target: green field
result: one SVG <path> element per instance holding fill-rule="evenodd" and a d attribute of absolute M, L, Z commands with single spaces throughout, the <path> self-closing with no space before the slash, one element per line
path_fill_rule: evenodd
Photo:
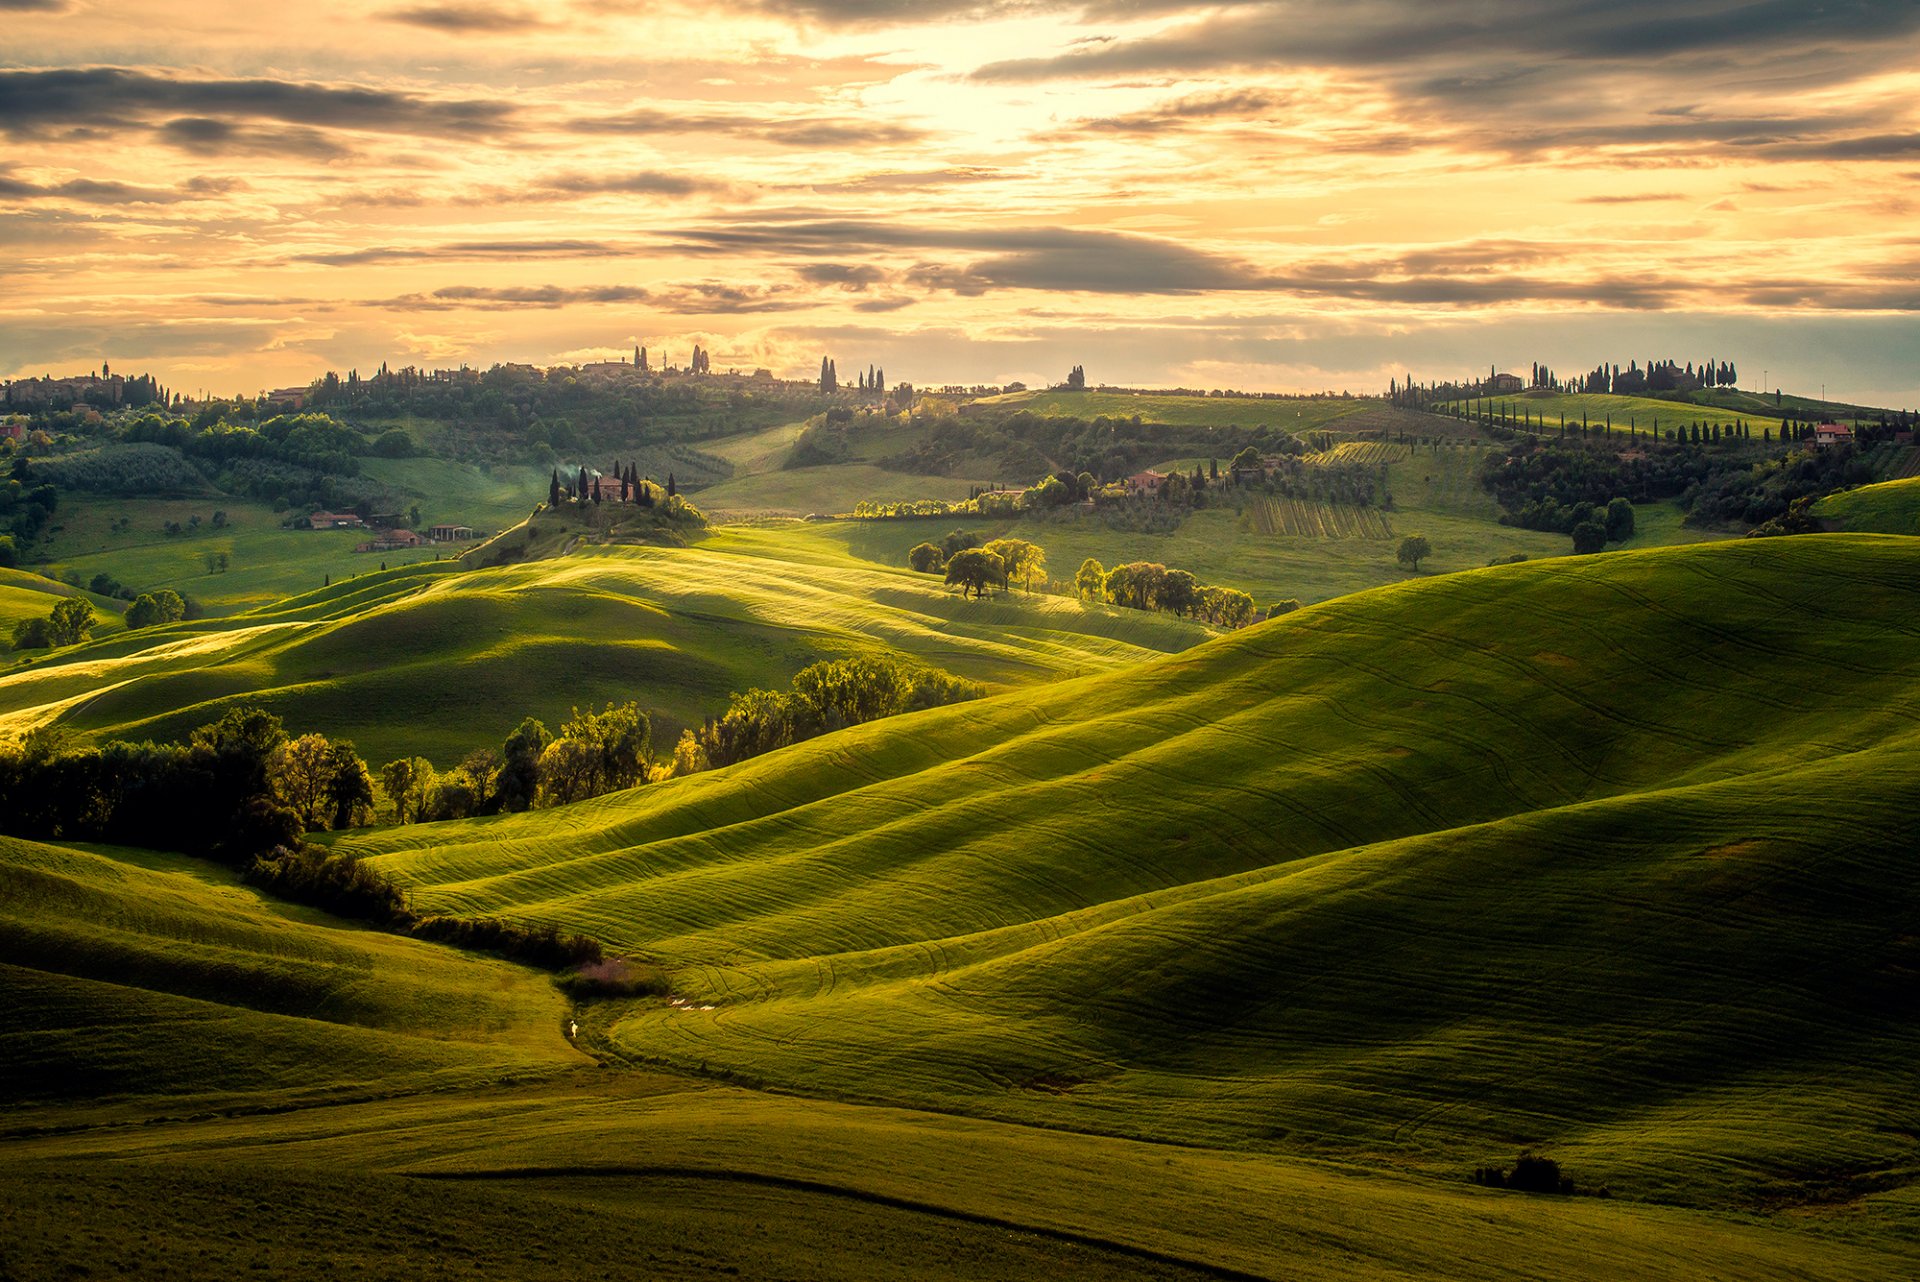
<path fill-rule="evenodd" d="M 1071 511 L 1060 517 L 1004 521 L 952 518 L 854 522 L 815 526 L 799 537 L 833 542 L 855 555 L 886 565 L 905 565 L 908 548 L 958 527 L 977 530 L 989 537 L 1013 535 L 1042 545 L 1053 577 L 1070 579 L 1082 559 L 1091 556 L 1107 567 L 1130 561 L 1151 561 L 1191 571 L 1203 581 L 1246 590 L 1262 605 L 1288 597 L 1313 602 L 1434 574 L 1482 567 L 1494 559 L 1523 554 L 1533 559 L 1568 555 L 1567 537 L 1498 524 L 1499 506 L 1478 482 L 1478 469 L 1486 454 L 1484 447 L 1444 444 L 1406 452 L 1386 470 L 1395 506 L 1386 512 L 1313 505 L 1319 526 L 1337 537 L 1295 532 L 1271 532 L 1255 505 L 1273 501 L 1258 495 L 1193 512 L 1168 534 L 1113 529 L 1095 515 Z M 1685 529 L 1676 505 L 1658 502 L 1637 508 L 1637 533 L 1625 546 L 1638 547 L 1724 538 L 1724 534 Z M 1434 555 L 1416 576 L 1395 560 L 1400 535 L 1423 533 L 1433 545 Z"/>
<path fill-rule="evenodd" d="M 1812 513 L 1838 530 L 1857 533 L 1920 534 L 1920 477 L 1883 482 L 1828 496 L 1813 506 Z"/>
<path fill-rule="evenodd" d="M 374 762 L 417 753 L 449 766 L 471 748 L 500 742 L 525 715 L 558 725 L 570 708 L 636 699 L 657 721 L 656 741 L 667 752 L 681 729 L 724 711 L 730 694 L 753 687 L 781 688 L 807 663 L 864 651 L 890 653 L 1002 688 L 1127 665 L 1202 641 L 1209 633 L 1192 622 L 1046 596 L 964 602 L 936 579 L 862 562 L 811 536 L 812 527 L 789 525 L 776 530 L 722 529 L 694 548 L 613 547 L 546 561 L 466 572 L 432 564 L 370 575 L 251 614 L 152 629 L 66 650 L 0 679 L 0 731 L 20 732 L 49 721 L 102 737 L 178 739 L 235 703 L 260 703 L 296 729 L 348 737 Z"/>
<path fill-rule="evenodd" d="M 15 1275 L 687 1277 L 1889 1278 L 1920 1268 L 1920 1022 L 1909 999 L 1920 965 L 1909 787 L 1920 758 L 1920 553 L 1911 539 L 1821 535 L 1567 558 L 1397 583 L 1189 648 L 1111 630 L 1183 624 L 1051 601 L 993 600 L 981 616 L 941 614 L 915 577 L 848 558 L 849 525 L 728 530 L 692 549 L 613 548 L 500 571 L 400 570 L 205 628 L 195 644 L 297 633 L 307 663 L 345 665 L 389 635 L 480 663 L 496 649 L 698 619 L 913 647 L 1034 671 L 992 700 L 867 724 L 710 773 L 526 815 L 336 835 L 408 887 L 418 909 L 559 923 L 666 966 L 672 997 L 581 1005 L 581 1056 L 559 1030 L 568 1008 L 541 976 L 275 905 L 198 861 L 0 841 L 0 1261 Z M 1549 1154 L 1602 1198 L 1553 1199 L 1473 1188 L 1469 1172 L 1527 1149 Z M 511 664 L 468 679 L 495 699 Z M 1076 679 L 1066 655 L 1115 647 Z M 93 660 L 135 662 L 123 638 Z"/>
<path fill-rule="evenodd" d="M 1757 441 L 1763 430 L 1777 430 L 1781 413 L 1665 400 L 1648 397 L 1531 391 L 1514 395 L 1476 398 L 1471 403 L 1476 413 L 1486 407 L 1511 414 L 1517 421 L 1524 415 L 1531 416 L 1536 430 L 1558 431 L 1562 416 L 1570 427 L 1585 421 L 1596 426 L 1611 421 L 1615 434 L 1625 434 L 1631 429 L 1645 434 L 1656 428 L 1664 435 L 1684 423 L 1718 424 L 1725 428 L 1741 422 L 1750 425 Z"/>
<path fill-rule="evenodd" d="M 94 635 L 101 636 L 123 627 L 122 617 L 129 602 L 101 596 L 29 572 L 0 567 L 0 640 L 9 637 L 15 624 L 23 619 L 48 616 L 61 596 L 81 596 L 94 606 L 96 613 Z"/>
<path fill-rule="evenodd" d="M 1379 402 L 1367 399 L 1211 397 L 1092 391 L 1027 391 L 980 399 L 971 405 L 1009 411 L 1022 410 L 1045 416 L 1130 418 L 1138 414 L 1144 422 L 1174 425 L 1255 427 L 1272 426 L 1294 431 L 1339 430 L 1341 418 L 1379 406 Z"/>
<path fill-rule="evenodd" d="M 719 772 L 555 812 L 346 837 L 434 910 L 558 920 L 669 963 L 678 992 L 711 1012 L 647 1004 L 596 1016 L 595 1031 L 632 1058 L 823 1093 L 1157 1139 L 1375 1162 L 1449 1179 L 1529 1145 L 1552 1149 L 1578 1177 L 1636 1198 L 1752 1208 L 1777 1200 L 1907 1186 L 1914 1139 L 1880 1125 L 1913 1099 L 1920 1026 L 1899 997 L 1917 966 L 1907 776 L 1920 759 L 1914 662 L 1867 646 L 1920 631 L 1920 555 L 1907 540 L 1828 538 L 1753 541 L 1519 566 L 1392 589 L 1318 607 L 1143 668 L 858 728 Z"/>

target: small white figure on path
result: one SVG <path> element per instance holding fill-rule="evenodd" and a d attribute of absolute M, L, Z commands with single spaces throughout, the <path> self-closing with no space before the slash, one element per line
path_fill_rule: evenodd
<path fill-rule="evenodd" d="M 570 1040 L 577 1039 L 577 1022 L 570 1017 L 567 1028 L 567 1034 Z"/>

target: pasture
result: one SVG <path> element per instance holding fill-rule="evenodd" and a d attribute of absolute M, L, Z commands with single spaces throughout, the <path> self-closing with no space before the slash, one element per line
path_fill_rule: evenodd
<path fill-rule="evenodd" d="M 572 680 L 606 663 L 616 636 L 706 654 L 721 636 L 932 648 L 1009 676 L 997 698 L 856 727 L 730 767 L 544 812 L 333 836 L 407 887 L 418 909 L 558 923 L 665 966 L 672 997 L 568 1003 L 543 975 L 271 902 L 207 863 L 156 853 L 0 840 L 0 1259 L 14 1275 L 291 1276 L 1086 1278 L 1891 1278 L 1920 1267 L 1914 921 L 1919 912 L 1905 781 L 1920 762 L 1920 558 L 1911 539 L 1824 535 L 1566 558 L 1397 583 L 1204 643 L 1189 624 L 1045 599 L 996 598 L 971 615 L 909 574 L 851 558 L 849 525 L 723 529 L 693 549 L 610 548 L 502 570 L 395 569 L 179 635 L 258 677 L 286 663 L 287 693 L 333 682 L 396 723 L 451 715 L 356 688 L 355 657 L 418 644 L 503 704 L 538 638 L 574 638 Z M 1546 1152 L 1595 1197 L 1552 1198 L 1474 1188 L 1471 1171 Z M 120 637 L 86 662 L 179 662 Z M 188 705 L 186 684 L 152 698 L 157 718 Z"/>
<path fill-rule="evenodd" d="M 472 747 L 499 743 L 525 715 L 557 725 L 571 709 L 636 698 L 657 722 L 656 743 L 667 752 L 681 729 L 723 712 L 731 694 L 752 687 L 783 688 L 796 671 L 816 661 L 866 651 L 890 654 L 1004 688 L 1123 666 L 1206 639 L 1207 630 L 1192 622 L 1055 598 L 1003 595 L 986 602 L 963 602 L 936 579 L 858 561 L 822 542 L 787 537 L 788 528 L 722 530 L 692 548 L 619 547 L 584 550 L 568 557 L 470 572 L 432 563 L 363 576 L 249 615 L 155 628 L 68 650 L 0 678 L 0 731 L 16 733 L 50 721 L 98 737 L 177 739 L 239 702 L 263 705 L 295 728 L 349 738 L 373 761 L 422 754 L 447 767 Z"/>
<path fill-rule="evenodd" d="M 1827 496 L 1812 507 L 1812 514 L 1836 529 L 1855 533 L 1920 534 L 1920 478 L 1906 478 L 1887 481 Z"/>
<path fill-rule="evenodd" d="M 978 399 L 972 406 L 1010 411 L 1021 410 L 1044 416 L 1127 419 L 1138 415 L 1143 422 L 1186 426 L 1243 427 L 1271 426 L 1297 433 L 1327 429 L 1339 430 L 1341 419 L 1380 405 L 1374 400 L 1326 397 L 1268 398 L 1191 396 L 1103 391 L 1028 391 Z"/>
<path fill-rule="evenodd" d="M 1901 780 L 1920 762 L 1914 661 L 1886 638 L 1920 633 L 1920 557 L 1907 540 L 1837 537 L 1734 542 L 1514 566 L 1396 587 L 1312 608 L 1149 665 L 861 727 L 719 771 L 554 812 L 345 835 L 336 846 L 373 859 L 432 910 L 560 922 L 667 964 L 685 1006 L 646 1001 L 596 1012 L 593 1032 L 634 1062 L 826 1095 L 1146 1139 L 1389 1166 L 1445 1182 L 1527 1147 L 1553 1152 L 1577 1179 L 1632 1199 L 1749 1210 L 1909 1188 L 1915 1141 L 1879 1123 L 1911 1107 L 1920 1032 L 1900 996 L 1915 965 L 1910 826 Z"/>

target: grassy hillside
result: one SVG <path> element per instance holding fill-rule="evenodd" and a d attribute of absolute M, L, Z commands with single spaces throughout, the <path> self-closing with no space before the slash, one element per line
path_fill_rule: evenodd
<path fill-rule="evenodd" d="M 1567 537 L 1498 524 L 1499 507 L 1477 478 L 1486 450 L 1458 444 L 1414 451 L 1398 450 L 1385 468 L 1395 506 L 1387 512 L 1306 504 L 1319 535 L 1269 527 L 1256 507 L 1258 498 L 1195 512 L 1169 533 L 1115 530 L 1097 516 L 1073 509 L 1055 516 L 996 522 L 951 518 L 842 524 L 818 527 L 799 537 L 834 541 L 855 554 L 885 565 L 904 565 L 908 548 L 960 525 L 992 537 L 1010 534 L 1042 545 L 1054 576 L 1067 578 L 1089 555 L 1107 566 L 1142 559 L 1189 570 L 1203 580 L 1249 591 L 1262 606 L 1285 597 L 1316 601 L 1450 571 L 1482 567 L 1492 560 L 1522 554 L 1535 559 L 1569 554 Z M 1722 534 L 1682 528 L 1679 508 L 1669 502 L 1639 507 L 1636 536 L 1627 546 L 1642 547 L 1723 538 Z M 1398 564 L 1395 553 L 1402 534 L 1425 534 L 1435 551 L 1417 574 Z M 1377 444 L 1347 442 L 1338 449 L 1385 449 Z"/>
<path fill-rule="evenodd" d="M 823 544 L 789 539 L 782 531 L 720 531 L 695 548 L 621 547 L 585 550 L 565 558 L 463 573 L 432 564 L 363 576 L 250 615 L 148 630 L 81 647 L 0 678 L 0 731 L 19 731 L 50 720 L 99 736 L 174 739 L 238 702 L 263 704 L 296 728 L 347 736 L 374 762 L 420 753 L 446 767 L 472 747 L 498 743 L 526 715 L 557 725 L 571 708 L 636 698 L 659 722 L 656 738 L 667 752 L 680 727 L 723 711 L 731 693 L 755 686 L 779 688 L 808 663 L 863 650 L 890 652 L 1004 688 L 1126 665 L 1203 640 L 1208 632 L 1193 623 L 1049 597 L 962 601 L 933 578 L 862 563 Z"/>
<path fill-rule="evenodd" d="M 557 1035 L 564 1005 L 545 977 L 514 966 L 347 925 L 314 912 L 273 903 L 206 862 L 131 850 L 65 848 L 0 838 L 0 1066 L 0 1096 L 14 1113 L 29 1105 L 99 1107 L 166 1096 L 173 1108 L 229 1106 L 269 1097 L 283 1102 L 489 1082 L 509 1074 L 579 1063 Z"/>
<path fill-rule="evenodd" d="M 1920 534 L 1920 477 L 1888 481 L 1826 496 L 1813 507 L 1813 514 L 1840 530 L 1859 533 Z"/>
<path fill-rule="evenodd" d="M 1524 414 L 1556 431 L 1563 415 L 1567 423 L 1603 423 L 1610 420 L 1618 432 L 1634 427 L 1643 434 L 1656 427 L 1664 434 L 1684 423 L 1719 424 L 1726 428 L 1740 421 L 1754 426 L 1756 440 L 1764 429 L 1778 429 L 1780 411 L 1667 400 L 1653 397 L 1558 392 L 1535 390 L 1513 395 L 1474 399 L 1473 405 L 1477 412 L 1483 404 L 1505 409 L 1518 419 Z"/>
<path fill-rule="evenodd" d="M 997 411 L 1025 410 L 1040 415 L 1123 418 L 1139 415 L 1145 422 L 1177 425 L 1249 427 L 1267 425 L 1302 431 L 1338 428 L 1341 418 L 1380 404 L 1367 399 L 1207 397 L 1097 391 L 1027 391 L 973 401 L 972 406 Z"/>
<path fill-rule="evenodd" d="M 1910 1273 L 1913 1255 L 1811 1228 L 1614 1201 L 1533 1198 L 1254 1155 L 1137 1143 L 892 1109 L 857 1108 L 642 1074 L 587 1071 L 506 1090 L 416 1096 L 317 1110 L 0 1140 L 0 1231 L 10 1265 L 23 1278 L 109 1272 L 151 1278 L 348 1275 L 398 1279 L 471 1273 L 497 1278 L 983 1279 L 1397 1279 L 1668 1279 L 1676 1277 L 1872 1280 Z"/>
<path fill-rule="evenodd" d="M 14 625 L 23 619 L 47 616 L 62 596 L 80 596 L 94 606 L 96 612 L 95 635 L 102 635 L 123 627 L 122 618 L 128 602 L 102 596 L 26 571 L 0 567 L 0 645 L 5 643 Z"/>
<path fill-rule="evenodd" d="M 1553 1152 L 1577 1179 L 1632 1197 L 1748 1207 L 1857 1197 L 1912 1185 L 1920 1023 L 1902 995 L 1920 972 L 1907 779 L 1919 762 L 1920 555 L 1907 540 L 1830 537 L 1752 541 L 1507 567 L 1334 601 L 1145 667 L 858 728 L 722 771 L 550 813 L 359 835 L 349 841 L 436 909 L 556 920 L 666 960 L 691 1008 L 644 1004 L 595 1015 L 595 1031 L 626 1056 L 823 1092 L 1146 1137 L 1390 1163 L 1454 1179 L 1527 1146 Z"/>

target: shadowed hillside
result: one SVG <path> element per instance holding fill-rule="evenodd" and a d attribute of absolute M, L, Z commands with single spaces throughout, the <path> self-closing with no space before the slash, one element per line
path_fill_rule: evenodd
<path fill-rule="evenodd" d="M 643 1004 L 604 1015 L 604 1034 L 627 1055 L 801 1087 L 1163 1138 L 1372 1157 L 1458 1174 L 1527 1146 L 1551 1146 L 1580 1178 L 1635 1196 L 1747 1204 L 1905 1185 L 1917 1161 L 1911 1112 L 1920 1029 L 1901 994 L 1919 971 L 1909 794 L 1919 706 L 1920 558 L 1906 540 L 1837 537 L 1754 541 L 1509 567 L 1335 601 L 1124 674 L 1088 678 L 843 732 L 721 772 L 543 814 L 371 834 L 350 841 L 434 909 L 558 921 L 666 960 L 681 992 L 712 1012 Z"/>

